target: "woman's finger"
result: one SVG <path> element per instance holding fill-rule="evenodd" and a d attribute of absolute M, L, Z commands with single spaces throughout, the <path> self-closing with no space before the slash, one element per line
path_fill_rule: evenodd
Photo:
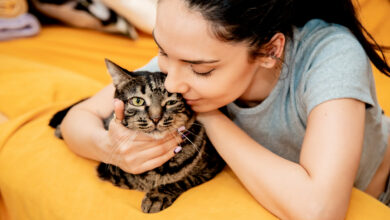
<path fill-rule="evenodd" d="M 176 154 L 180 152 L 182 148 L 180 146 L 174 138 L 162 144 L 144 149 L 135 153 L 136 152 L 126 152 L 128 153 L 122 164 L 124 169 L 133 174 L 145 172 L 160 166 L 166 162 Z"/>
<path fill-rule="evenodd" d="M 136 155 L 136 157 L 150 159 L 160 156 L 171 150 L 175 147 L 179 145 L 180 145 L 181 141 L 180 137 L 171 136 L 171 137 L 163 140 L 143 141 L 138 141 L 132 140 L 133 142 L 132 141 L 128 139 L 121 147 L 118 151 L 118 154 L 123 155 Z"/>
<path fill-rule="evenodd" d="M 136 154 L 131 154 L 127 156 L 124 160 L 124 164 L 122 164 L 130 169 L 133 168 L 141 168 L 144 163 L 146 162 L 162 156 L 168 153 L 169 152 L 174 152 L 174 149 L 178 146 L 171 146 L 165 145 L 167 146 L 160 146 L 144 150 L 144 151 L 139 152 Z M 143 172 L 148 170 L 142 170 Z"/>
<path fill-rule="evenodd" d="M 145 172 L 153 169 L 162 165 L 168 161 L 170 159 L 176 155 L 178 150 L 175 153 L 175 149 L 181 149 L 176 146 L 174 146 L 164 154 L 155 158 L 146 161 L 142 164 L 139 167 L 139 168 L 134 171 L 133 170 L 134 174 L 137 174 Z"/>
<path fill-rule="evenodd" d="M 161 156 L 166 154 L 166 153 L 174 151 L 174 150 L 179 144 L 173 139 L 171 140 L 166 142 L 160 145 L 151 147 L 144 150 L 140 152 L 139 153 L 140 157 L 142 154 L 142 157 L 147 158 L 147 160 L 150 160 Z"/>
<path fill-rule="evenodd" d="M 117 99 L 114 99 L 114 115 L 116 122 L 121 122 L 123 120 L 124 116 L 124 104 L 121 100 Z"/>

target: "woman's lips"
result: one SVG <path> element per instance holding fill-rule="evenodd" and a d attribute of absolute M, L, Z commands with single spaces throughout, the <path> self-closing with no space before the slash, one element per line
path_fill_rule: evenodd
<path fill-rule="evenodd" d="M 198 101 L 201 99 L 186 99 L 186 103 L 189 105 L 193 105 Z"/>

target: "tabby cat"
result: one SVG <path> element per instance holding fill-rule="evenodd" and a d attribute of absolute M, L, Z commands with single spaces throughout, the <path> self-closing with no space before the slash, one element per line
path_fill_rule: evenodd
<path fill-rule="evenodd" d="M 141 204 L 142 211 L 146 213 L 153 213 L 158 212 L 168 207 L 186 190 L 210 180 L 224 168 L 225 163 L 211 144 L 206 135 L 205 130 L 200 123 L 195 120 L 195 115 L 180 94 L 170 93 L 164 88 L 165 73 L 157 72 L 149 72 L 145 71 L 131 72 L 126 70 L 106 59 L 106 64 L 116 89 L 114 97 L 123 101 L 125 105 L 123 125 L 132 130 L 148 134 L 158 139 L 179 129 L 184 140 L 180 145 L 183 150 L 161 166 L 138 175 L 128 173 L 113 165 L 102 163 L 96 168 L 100 178 L 111 182 L 115 185 L 120 187 L 147 192 Z M 103 121 L 106 129 L 114 114 Z M 59 127 L 50 122 L 52 126 L 57 127 L 56 135 L 60 137 Z"/>

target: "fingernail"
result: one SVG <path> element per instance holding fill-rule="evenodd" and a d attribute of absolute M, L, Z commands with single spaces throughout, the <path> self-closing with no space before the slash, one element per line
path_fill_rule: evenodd
<path fill-rule="evenodd" d="M 179 133 L 184 131 L 185 130 L 185 126 L 182 126 L 178 128 L 178 131 Z"/>
<path fill-rule="evenodd" d="M 181 146 L 177 146 L 174 150 L 175 155 L 176 154 L 179 153 L 182 149 L 182 147 Z"/>
<path fill-rule="evenodd" d="M 118 99 L 114 99 L 114 101 L 113 102 L 115 107 L 117 107 L 119 104 L 119 100 Z"/>

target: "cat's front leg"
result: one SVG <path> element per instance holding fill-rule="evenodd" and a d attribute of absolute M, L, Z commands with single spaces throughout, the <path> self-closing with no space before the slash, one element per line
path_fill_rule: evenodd
<path fill-rule="evenodd" d="M 175 200 L 184 192 L 189 189 L 202 183 L 206 180 L 200 176 L 187 176 L 186 178 L 177 182 L 160 186 L 152 189 L 148 192 L 146 194 L 142 202 L 141 207 L 143 212 L 148 213 L 155 213 L 160 211 L 172 205 Z"/>
<path fill-rule="evenodd" d="M 113 165 L 102 163 L 101 162 L 97 168 L 97 170 L 98 176 L 103 180 L 108 181 L 115 185 L 116 186 L 127 189 L 138 189 L 138 187 L 133 183 L 135 182 L 134 177 L 132 174 L 126 173 L 118 167 Z"/>
<path fill-rule="evenodd" d="M 174 193 L 160 192 L 156 189 L 152 189 L 151 191 L 147 192 L 142 202 L 141 208 L 144 213 L 155 213 L 159 212 L 164 209 L 167 208 L 173 204 L 173 203 L 178 197 L 181 193 Z"/>

